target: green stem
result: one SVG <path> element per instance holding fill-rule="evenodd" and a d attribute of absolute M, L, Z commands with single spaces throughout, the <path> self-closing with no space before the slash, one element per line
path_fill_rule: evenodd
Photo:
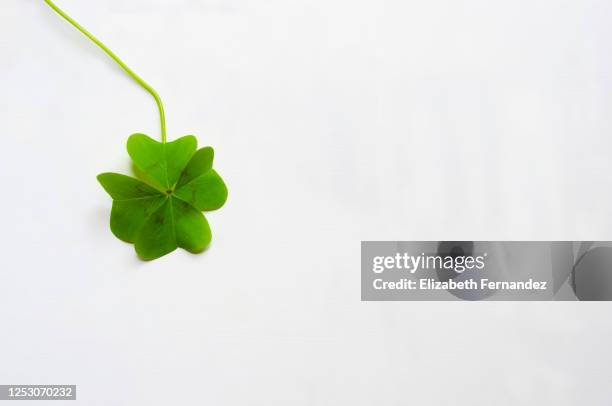
<path fill-rule="evenodd" d="M 44 0 L 53 10 L 92 41 L 106 53 L 110 57 L 133 79 L 150 94 L 155 99 L 159 112 L 161 128 L 161 133 L 162 143 L 166 144 L 166 131 L 165 116 L 163 106 L 161 99 L 155 90 L 134 72 L 113 52 L 105 45 L 82 26 L 74 20 L 58 7 L 50 0 Z"/>

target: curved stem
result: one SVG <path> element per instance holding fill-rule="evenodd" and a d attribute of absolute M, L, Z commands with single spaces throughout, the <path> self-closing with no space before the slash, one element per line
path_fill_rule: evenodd
<path fill-rule="evenodd" d="M 166 129 L 164 108 L 160 97 L 155 90 L 134 72 L 112 51 L 104 44 L 89 32 L 82 26 L 74 20 L 58 7 L 50 0 L 44 0 L 53 10 L 92 41 L 106 53 L 110 57 L 133 79 L 150 94 L 154 98 L 158 108 L 160 118 L 162 143 L 166 144 Z"/>

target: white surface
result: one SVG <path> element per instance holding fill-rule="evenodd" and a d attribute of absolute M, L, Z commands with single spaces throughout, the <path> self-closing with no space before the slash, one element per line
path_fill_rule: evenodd
<path fill-rule="evenodd" d="M 96 48 L 38 0 L 3 0 L 0 13 L 0 120 L 2 132 L 2 262 L 0 276 L 0 384 L 77 383 L 79 405 L 517 405 L 610 405 L 611 328 L 609 303 L 361 303 L 359 289 L 359 241 L 366 239 L 604 239 L 611 239 L 612 56 L 612 4 L 608 1 L 497 1 L 201 0 L 61 0 L 59 4 L 109 45 L 160 92 L 166 104 L 170 139 L 190 133 L 217 150 L 215 165 L 231 189 L 227 206 L 208 216 L 215 237 L 207 253 L 195 256 L 179 251 L 149 264 L 137 260 L 132 247 L 117 240 L 107 226 L 111 201 L 94 178 L 98 172 L 129 169 L 125 141 L 135 131 L 159 137 L 155 103 Z"/>

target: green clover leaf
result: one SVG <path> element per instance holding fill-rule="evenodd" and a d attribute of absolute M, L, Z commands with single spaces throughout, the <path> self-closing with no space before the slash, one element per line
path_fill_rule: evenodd
<path fill-rule="evenodd" d="M 114 173 L 103 173 L 96 177 L 113 199 L 110 222 L 111 231 L 121 240 L 134 244 L 137 254 L 144 260 L 152 260 L 165 255 L 180 247 L 192 253 L 202 252 L 210 243 L 212 236 L 207 220 L 201 212 L 219 209 L 227 199 L 227 189 L 222 179 L 212 168 L 214 153 L 212 148 L 208 147 L 197 150 L 197 139 L 193 136 L 185 136 L 167 143 L 165 114 L 161 98 L 153 88 L 131 69 L 108 47 L 50 0 L 44 0 L 48 6 L 95 44 L 113 60 L 137 83 L 154 98 L 159 112 L 161 135 L 160 143 L 143 134 L 134 134 L 128 138 L 127 149 L 133 162 L 137 179 Z"/>
<path fill-rule="evenodd" d="M 169 253 L 180 247 L 192 253 L 201 252 L 209 245 L 212 235 L 207 221 L 202 212 L 218 209 L 226 202 L 228 192 L 226 185 L 216 171 L 212 169 L 214 152 L 210 146 L 197 150 L 197 139 L 193 136 L 185 136 L 171 142 L 158 142 L 143 134 L 134 134 L 128 138 L 127 149 L 134 164 L 138 179 L 115 173 L 101 173 L 97 178 L 103 187 L 113 199 L 110 222 L 111 231 L 119 239 L 134 244 L 138 256 L 144 260 L 153 260 Z"/>

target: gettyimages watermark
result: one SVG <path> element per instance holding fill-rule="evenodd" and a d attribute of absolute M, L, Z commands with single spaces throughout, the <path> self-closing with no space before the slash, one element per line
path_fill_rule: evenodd
<path fill-rule="evenodd" d="M 361 299 L 366 301 L 511 300 L 535 300 L 539 301 L 558 300 L 612 300 L 612 242 L 566 241 L 506 241 L 426 241 L 416 242 L 364 241 L 361 245 Z"/>

